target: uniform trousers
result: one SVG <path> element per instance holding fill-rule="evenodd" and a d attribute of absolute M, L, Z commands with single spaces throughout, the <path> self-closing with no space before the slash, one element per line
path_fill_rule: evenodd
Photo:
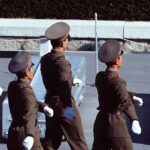
<path fill-rule="evenodd" d="M 63 117 L 59 118 L 55 117 L 55 116 L 51 118 L 46 117 L 46 127 L 45 140 L 43 145 L 44 149 L 45 150 L 56 150 L 60 147 L 62 140 L 63 135 L 64 135 L 71 149 L 72 150 L 88 150 L 88 149 L 83 132 L 82 124 L 81 123 L 81 119 L 78 111 L 75 105 L 75 101 L 73 99 L 72 104 L 74 114 L 73 119 L 74 120 L 69 120 Z M 55 115 L 55 112 L 54 113 Z"/>
<path fill-rule="evenodd" d="M 106 138 L 95 138 L 93 143 L 93 147 L 92 150 L 133 150 L 133 147 L 132 142 L 130 137 L 108 137 Z"/>

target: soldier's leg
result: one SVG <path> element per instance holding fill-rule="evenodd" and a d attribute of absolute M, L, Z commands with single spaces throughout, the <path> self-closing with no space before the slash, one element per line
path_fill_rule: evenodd
<path fill-rule="evenodd" d="M 62 119 L 61 126 L 62 129 L 68 143 L 71 149 L 72 150 L 88 150 L 88 146 L 87 146 L 83 131 L 81 120 L 80 116 L 75 104 L 75 102 L 73 99 L 72 104 L 74 115 L 73 120 L 71 121 L 67 119 Z"/>
<path fill-rule="evenodd" d="M 59 121 L 55 118 L 46 118 L 46 128 L 45 139 L 43 143 L 42 142 L 44 149 L 45 150 L 57 150 L 61 144 L 62 139 L 62 135 L 63 135 L 62 131 L 59 125 Z"/>
<path fill-rule="evenodd" d="M 95 135 L 93 143 L 92 150 L 111 150 L 110 144 L 108 143 L 107 138 L 102 137 L 98 136 L 96 137 Z"/>
<path fill-rule="evenodd" d="M 80 150 L 80 149 L 84 150 L 88 150 L 88 149 L 85 139 L 83 132 L 83 131 L 82 127 L 78 118 L 77 120 L 75 119 L 72 121 L 65 119 L 64 119 L 61 125 L 63 132 L 69 145 L 71 149 L 72 150 Z"/>
<path fill-rule="evenodd" d="M 122 138 L 112 138 L 111 142 L 112 146 L 112 150 L 133 150 L 133 147 L 132 142 L 130 137 L 125 137 L 127 138 L 124 137 Z"/>
<path fill-rule="evenodd" d="M 108 137 L 106 137 L 106 133 L 105 124 L 104 119 L 105 121 L 105 116 L 101 115 L 100 112 L 99 112 L 96 117 L 93 128 L 94 139 L 92 147 L 92 150 L 111 150 L 111 148 L 108 142 Z"/>

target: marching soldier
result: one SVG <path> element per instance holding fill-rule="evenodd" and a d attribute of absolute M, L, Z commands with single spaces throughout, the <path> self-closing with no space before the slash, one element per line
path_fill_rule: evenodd
<path fill-rule="evenodd" d="M 8 100 L 10 111 L 12 118 L 12 122 L 9 128 L 7 145 L 8 149 L 9 150 L 43 150 L 42 146 L 40 142 L 40 134 L 36 126 L 37 125 L 38 115 L 38 110 L 42 112 L 44 112 L 50 117 L 54 116 L 53 115 L 53 110 L 50 108 L 44 103 L 38 102 L 36 98 L 33 90 L 30 84 L 30 80 L 32 80 L 33 76 L 33 64 L 31 60 L 31 56 L 29 53 L 21 51 L 16 54 L 11 60 L 8 67 L 9 71 L 16 74 L 18 78 L 16 81 L 11 81 L 8 87 Z"/>
<path fill-rule="evenodd" d="M 98 93 L 98 97 L 99 105 L 98 109 L 99 111 L 96 118 L 94 125 L 94 139 L 93 146 L 92 150 L 133 150 L 132 143 L 127 127 L 126 122 L 124 117 L 124 113 L 126 114 L 131 122 L 132 126 L 132 131 L 136 134 L 140 134 L 141 132 L 141 128 L 139 122 L 133 103 L 138 103 L 136 104 L 142 105 L 143 103 L 142 99 L 138 97 L 133 93 L 132 92 L 128 92 L 126 88 L 126 83 L 120 76 L 117 71 L 121 66 L 122 64 L 122 55 L 123 53 L 122 48 L 119 42 L 115 40 L 107 40 L 109 41 L 105 42 L 99 50 L 98 55 L 100 61 L 106 64 L 107 67 L 108 68 L 104 71 L 99 72 L 96 76 L 95 83 Z"/>
<path fill-rule="evenodd" d="M 72 85 L 75 85 L 77 83 L 81 83 L 81 80 L 77 79 L 73 79 L 71 72 L 71 65 L 67 59 L 65 57 L 63 52 L 67 49 L 68 45 L 68 41 L 70 28 L 69 25 L 63 22 L 59 22 L 54 24 L 47 29 L 45 33 L 46 38 L 51 41 L 51 42 L 53 49 L 48 53 L 42 57 L 41 62 L 41 71 L 43 79 L 44 84 L 47 91 L 45 102 L 51 106 L 51 107 L 54 111 L 54 117 L 52 118 L 47 118 L 46 116 L 46 123 L 45 146 L 45 150 L 57 150 L 61 144 L 62 138 L 63 134 L 64 135 L 69 145 L 72 150 L 88 150 L 88 149 L 83 132 L 80 116 L 78 111 L 76 107 L 75 101 L 72 95 L 71 94 Z"/>

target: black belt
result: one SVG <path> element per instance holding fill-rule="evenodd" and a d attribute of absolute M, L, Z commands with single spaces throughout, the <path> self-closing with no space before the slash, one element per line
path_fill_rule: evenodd
<path fill-rule="evenodd" d="M 12 121 L 12 125 L 15 127 L 19 126 L 17 127 L 19 127 L 23 126 L 23 122 L 17 121 Z"/>
<path fill-rule="evenodd" d="M 111 111 L 110 112 L 101 110 L 99 111 L 103 114 L 106 115 L 110 114 L 115 115 L 123 115 L 123 111 L 122 111 L 118 109 Z"/>
<path fill-rule="evenodd" d="M 12 125 L 15 127 L 20 127 L 24 125 L 23 121 L 12 121 Z M 35 121 L 35 126 L 37 126 L 37 118 Z"/>
<path fill-rule="evenodd" d="M 118 115 L 123 115 L 123 112 L 122 111 L 117 109 L 117 110 L 112 111 L 111 114 Z"/>

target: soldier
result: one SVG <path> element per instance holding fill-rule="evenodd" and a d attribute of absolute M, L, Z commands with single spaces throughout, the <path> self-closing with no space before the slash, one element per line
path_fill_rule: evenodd
<path fill-rule="evenodd" d="M 32 80 L 33 76 L 33 64 L 31 60 L 31 56 L 28 52 L 21 51 L 16 54 L 11 60 L 8 67 L 9 71 L 16 74 L 18 78 L 16 81 L 12 81 L 9 83 L 8 90 L 8 100 L 10 111 L 12 118 L 12 122 L 9 128 L 7 145 L 8 149 L 9 150 L 43 150 L 43 149 L 40 142 L 40 134 L 36 126 L 37 125 L 38 115 L 38 108 L 40 112 L 44 112 L 50 117 L 54 116 L 53 115 L 53 110 L 47 106 L 47 104 L 40 102 L 38 102 L 36 98 L 33 90 L 30 84 L 30 80 Z"/>
<path fill-rule="evenodd" d="M 106 64 L 107 68 L 105 71 L 103 71 L 99 72 L 96 76 L 95 83 L 98 93 L 98 97 L 99 105 L 98 110 L 100 110 L 97 115 L 94 125 L 94 139 L 93 146 L 92 150 L 133 150 L 132 142 L 129 134 L 124 116 L 124 112 L 125 113 L 131 122 L 132 126 L 132 130 L 135 134 L 139 134 L 141 133 L 141 129 L 138 118 L 136 114 L 135 109 L 133 103 L 138 103 L 136 104 L 142 105 L 143 103 L 142 99 L 138 97 L 133 93 L 132 92 L 128 92 L 126 88 L 126 83 L 120 76 L 117 71 L 121 66 L 122 64 L 122 55 L 123 53 L 122 48 L 119 42 L 115 40 L 107 40 L 109 41 L 105 42 L 99 50 L 98 55 L 100 61 Z"/>
<path fill-rule="evenodd" d="M 53 49 L 48 53 L 42 57 L 41 62 L 41 71 L 44 84 L 47 91 L 45 102 L 51 106 L 54 111 L 54 117 L 52 118 L 47 118 L 46 116 L 46 123 L 45 146 L 45 150 L 56 150 L 60 147 L 62 139 L 63 134 L 64 135 L 69 145 L 72 150 L 86 150 L 88 149 L 83 132 L 80 116 L 78 111 L 76 107 L 75 101 L 72 95 L 71 94 L 72 85 L 77 83 L 81 83 L 81 80 L 77 79 L 73 79 L 71 72 L 71 65 L 67 59 L 65 57 L 63 51 L 67 50 L 68 44 L 68 36 L 70 29 L 69 25 L 63 22 L 59 22 L 54 24 L 47 29 L 45 33 L 46 38 L 51 41 L 51 42 Z"/>

